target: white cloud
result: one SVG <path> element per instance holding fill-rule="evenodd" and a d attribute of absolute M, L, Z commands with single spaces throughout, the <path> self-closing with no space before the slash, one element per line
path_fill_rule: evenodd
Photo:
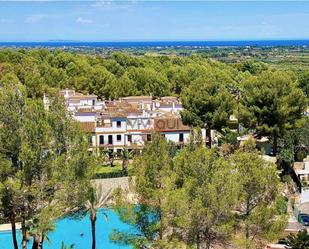
<path fill-rule="evenodd" d="M 36 23 L 40 22 L 43 18 L 47 17 L 47 15 L 41 14 L 33 14 L 35 15 L 28 16 L 25 20 L 26 23 Z"/>
<path fill-rule="evenodd" d="M 78 17 L 76 20 L 77 23 L 84 24 L 89 24 L 93 23 L 93 20 L 89 19 L 85 19 L 81 17 Z"/>

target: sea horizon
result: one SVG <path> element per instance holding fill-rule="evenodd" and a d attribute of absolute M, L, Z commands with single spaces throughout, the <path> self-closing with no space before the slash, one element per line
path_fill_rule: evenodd
<path fill-rule="evenodd" d="M 82 47 L 115 48 L 127 48 L 134 47 L 138 48 L 145 47 L 208 47 L 244 47 L 248 46 L 257 47 L 289 46 L 309 46 L 309 39 L 278 39 L 274 40 L 225 40 L 187 41 L 82 41 L 60 40 L 38 41 L 16 41 L 0 42 L 0 47 Z"/>

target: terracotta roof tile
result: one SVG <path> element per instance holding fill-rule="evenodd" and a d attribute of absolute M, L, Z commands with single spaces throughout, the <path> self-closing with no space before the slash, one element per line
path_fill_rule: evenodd
<path fill-rule="evenodd" d="M 84 132 L 95 132 L 95 122 L 80 122 L 81 127 Z"/>
<path fill-rule="evenodd" d="M 69 96 L 70 101 L 72 99 L 87 99 L 92 98 L 90 99 L 94 98 L 98 98 L 97 97 L 96 95 L 76 95 L 72 96 Z"/>
<path fill-rule="evenodd" d="M 130 96 L 121 98 L 123 100 L 152 100 L 152 97 L 150 96 Z"/>
<path fill-rule="evenodd" d="M 79 108 L 77 111 L 77 113 L 96 113 L 97 111 L 91 108 Z"/>

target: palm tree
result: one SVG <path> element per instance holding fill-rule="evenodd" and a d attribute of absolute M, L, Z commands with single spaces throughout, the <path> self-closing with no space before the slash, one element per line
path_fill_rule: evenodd
<path fill-rule="evenodd" d="M 125 148 L 122 151 L 122 170 L 126 172 L 127 175 L 128 173 L 128 167 L 129 159 L 130 159 L 132 155 L 131 154 L 133 153 L 129 152 L 129 150 Z"/>
<path fill-rule="evenodd" d="M 99 153 L 99 157 L 98 157 L 100 161 L 100 163 L 104 164 L 104 165 L 108 163 L 109 163 L 109 155 L 110 151 L 108 149 L 104 148 L 100 148 Z"/>
<path fill-rule="evenodd" d="M 46 215 L 40 218 L 36 217 L 32 219 L 28 224 L 29 235 L 33 237 L 33 242 L 32 249 L 43 249 L 43 244 L 46 240 L 48 244 L 50 244 L 50 240 L 48 236 L 47 237 L 48 232 L 54 231 L 55 230 L 55 226 L 51 218 Z"/>
<path fill-rule="evenodd" d="M 112 167 L 116 166 L 114 165 L 114 161 L 116 156 L 116 153 L 112 151 L 112 152 L 109 153 L 109 162 L 111 167 Z"/>
<path fill-rule="evenodd" d="M 63 241 L 62 240 L 61 249 L 73 249 L 74 248 L 74 244 L 69 245 L 68 247 L 66 246 L 65 245 Z"/>
<path fill-rule="evenodd" d="M 111 195 L 112 190 L 111 189 L 106 193 L 104 195 L 102 187 L 99 185 L 95 187 L 91 187 L 88 194 L 88 199 L 85 204 L 85 208 L 88 213 L 89 210 L 90 214 L 90 216 L 92 235 L 92 249 L 96 249 L 96 237 L 95 233 L 96 229 L 97 211 L 101 208 L 105 206 Z M 107 218 L 106 212 L 105 214 L 103 211 L 103 215 Z"/>

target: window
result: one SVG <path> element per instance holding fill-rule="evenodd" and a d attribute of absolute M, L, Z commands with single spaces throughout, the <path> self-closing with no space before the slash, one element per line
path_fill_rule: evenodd
<path fill-rule="evenodd" d="M 104 137 L 105 136 L 101 135 L 99 137 L 99 143 L 100 145 L 104 144 Z"/>
<path fill-rule="evenodd" d="M 113 139 L 112 135 L 108 135 L 108 144 L 111 145 L 113 144 Z"/>
<path fill-rule="evenodd" d="M 127 138 L 128 138 L 128 142 L 132 142 L 132 135 L 128 135 Z"/>
<path fill-rule="evenodd" d="M 184 135 L 185 134 L 181 133 L 179 135 L 179 142 L 182 142 L 180 143 L 184 142 Z"/>
<path fill-rule="evenodd" d="M 117 141 L 121 141 L 121 135 L 117 135 Z"/>
<path fill-rule="evenodd" d="M 117 121 L 117 127 L 120 128 L 121 126 L 121 121 Z"/>
<path fill-rule="evenodd" d="M 147 134 L 147 141 L 151 141 L 151 134 Z"/>

